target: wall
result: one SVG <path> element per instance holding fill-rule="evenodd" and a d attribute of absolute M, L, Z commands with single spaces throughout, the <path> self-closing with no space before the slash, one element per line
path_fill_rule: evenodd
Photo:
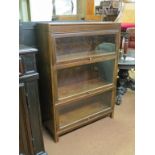
<path fill-rule="evenodd" d="M 50 0 L 29 0 L 30 2 L 31 19 L 31 21 L 50 21 L 52 18 L 52 1 Z"/>
<path fill-rule="evenodd" d="M 123 9 L 120 14 L 119 17 L 118 19 L 117 17 L 117 22 L 135 23 L 135 5 L 134 0 L 124 0 L 123 6 L 122 10 Z M 94 0 L 86 0 L 86 20 L 96 20 L 101 21 L 103 17 L 100 15 L 94 15 Z"/>
<path fill-rule="evenodd" d="M 29 21 L 30 19 L 30 14 L 28 13 L 29 11 L 28 1 L 26 0 L 20 0 L 19 3 L 19 16 L 20 20 L 25 21 Z"/>
<path fill-rule="evenodd" d="M 116 21 L 118 22 L 125 23 L 135 23 L 135 3 L 124 3 L 124 5 L 122 11 Z"/>
<path fill-rule="evenodd" d="M 78 4 L 77 2 L 78 6 L 78 15 L 80 18 L 84 18 L 86 13 L 86 0 L 77 0 Z"/>
<path fill-rule="evenodd" d="M 30 2 L 31 17 L 31 21 L 50 21 L 52 18 L 52 0 L 37 0 L 37 6 L 36 4 L 36 0 L 29 0 Z M 75 16 L 59 16 L 58 19 L 61 20 L 80 20 L 81 18 L 85 18 L 86 20 L 90 20 L 101 21 L 103 17 L 99 15 L 94 15 L 94 0 L 77 0 L 78 6 L 77 11 L 77 15 Z M 135 3 L 128 3 L 129 0 L 123 0 L 125 1 L 122 13 L 120 13 L 120 15 L 118 19 L 117 20 L 118 22 L 122 22 L 135 23 Z M 19 1 L 20 13 L 20 19 L 23 21 L 29 21 L 30 19 L 27 8 L 27 0 L 21 0 Z"/>
<path fill-rule="evenodd" d="M 36 0 L 30 0 L 31 19 L 31 21 L 50 21 L 52 18 L 52 0 L 37 0 L 37 6 L 36 4 Z M 78 5 L 77 11 L 77 15 L 70 15 L 60 16 L 56 16 L 58 20 L 79 20 L 85 16 L 86 4 L 85 5 L 86 1 L 87 0 L 77 0 L 77 7 Z"/>
<path fill-rule="evenodd" d="M 86 0 L 77 0 L 77 15 L 72 16 L 74 15 L 64 16 L 58 16 L 56 17 L 60 20 L 81 20 L 81 18 L 84 18 L 86 13 Z"/>

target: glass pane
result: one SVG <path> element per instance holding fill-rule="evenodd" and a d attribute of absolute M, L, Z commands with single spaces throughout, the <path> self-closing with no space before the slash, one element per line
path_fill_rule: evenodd
<path fill-rule="evenodd" d="M 90 56 L 101 55 L 102 55 L 106 53 L 111 53 L 116 51 L 115 48 L 115 35 L 111 35 L 107 34 L 109 35 L 84 36 L 65 37 L 61 38 L 56 38 L 56 58 L 57 62 L 66 61 L 75 59 L 86 58 Z"/>
<path fill-rule="evenodd" d="M 74 122 L 89 116 L 96 113 L 101 112 L 110 107 L 111 105 L 111 101 L 112 91 L 108 91 L 103 93 L 86 99 L 79 101 L 73 103 L 65 106 L 63 106 L 59 109 L 59 113 L 60 117 L 59 116 L 60 126 L 63 126 Z"/>
<path fill-rule="evenodd" d="M 79 95 L 82 93 L 88 92 L 90 90 L 95 90 L 95 89 L 103 87 L 108 84 L 112 83 L 114 66 L 114 60 L 107 60 L 109 61 L 100 62 L 92 64 L 85 65 L 81 66 L 68 68 L 64 69 L 58 70 L 57 77 L 58 75 L 58 99 L 61 99 L 72 96 Z"/>

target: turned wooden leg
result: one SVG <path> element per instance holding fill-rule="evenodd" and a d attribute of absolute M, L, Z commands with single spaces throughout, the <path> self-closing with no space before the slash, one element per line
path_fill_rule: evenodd
<path fill-rule="evenodd" d="M 122 101 L 122 96 L 126 93 L 128 85 L 128 78 L 129 76 L 128 69 L 120 69 L 118 73 L 119 77 L 117 81 L 117 89 L 116 104 L 119 105 L 120 105 Z"/>

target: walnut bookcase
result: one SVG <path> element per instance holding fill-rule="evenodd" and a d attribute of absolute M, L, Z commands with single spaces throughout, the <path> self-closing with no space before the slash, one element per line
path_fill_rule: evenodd
<path fill-rule="evenodd" d="M 66 133 L 90 123 L 107 116 L 113 117 L 115 101 L 115 95 L 117 71 L 117 64 L 120 34 L 120 24 L 116 23 L 88 22 L 68 22 L 60 23 L 53 22 L 49 23 L 38 23 L 37 25 L 39 54 L 39 58 L 40 86 L 41 107 L 43 124 L 50 132 L 56 142 L 58 141 L 58 137 Z"/>

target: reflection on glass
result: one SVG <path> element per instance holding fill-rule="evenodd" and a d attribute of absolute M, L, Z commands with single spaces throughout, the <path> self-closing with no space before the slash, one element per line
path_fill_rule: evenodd
<path fill-rule="evenodd" d="M 56 40 L 56 58 L 57 62 L 72 60 L 77 59 L 91 57 L 89 56 L 93 57 L 97 55 L 102 55 L 106 53 L 110 53 L 115 52 L 115 43 L 114 45 L 115 39 L 115 35 L 111 34 L 113 35 L 105 35 L 87 36 L 82 36 L 58 38 Z"/>
<path fill-rule="evenodd" d="M 105 110 L 111 106 L 111 101 L 112 91 L 109 91 L 105 92 L 96 96 L 91 97 L 83 100 L 82 101 L 78 101 L 68 105 L 59 109 L 60 119 L 60 127 L 71 124 L 77 121 L 78 120 L 83 119 L 92 115 L 92 114 L 101 112 Z"/>
<path fill-rule="evenodd" d="M 58 99 L 61 99 L 72 96 L 79 95 L 86 92 L 91 91 L 105 87 L 105 85 L 108 85 L 112 83 L 113 81 L 114 62 L 114 60 L 109 60 L 107 61 L 99 62 L 91 64 L 79 66 L 63 69 L 58 70 L 57 74 L 58 80 Z"/>

